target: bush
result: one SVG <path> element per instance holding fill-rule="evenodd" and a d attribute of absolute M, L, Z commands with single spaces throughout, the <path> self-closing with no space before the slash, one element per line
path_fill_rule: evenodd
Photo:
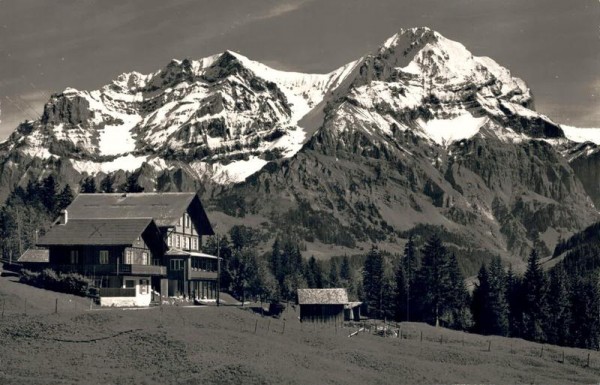
<path fill-rule="evenodd" d="M 87 296 L 94 294 L 91 280 L 77 273 L 64 273 L 56 272 L 51 269 L 45 269 L 41 272 L 35 272 L 23 269 L 20 275 L 20 282 L 45 289 L 82 296 Z"/>

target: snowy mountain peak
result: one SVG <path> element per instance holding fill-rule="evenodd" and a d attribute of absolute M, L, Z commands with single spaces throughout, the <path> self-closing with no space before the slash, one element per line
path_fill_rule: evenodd
<path fill-rule="evenodd" d="M 40 120 L 17 131 L 2 148 L 36 158 L 68 158 L 76 172 L 92 174 L 119 170 L 134 171 L 145 163 L 158 170 L 184 168 L 198 179 L 208 178 L 223 183 L 240 181 L 257 171 L 270 160 L 294 156 L 310 138 L 320 130 L 363 130 L 387 140 L 396 130 L 413 132 L 443 147 L 485 131 L 507 140 L 521 140 L 525 137 L 562 137 L 562 131 L 547 118 L 533 111 L 533 98 L 526 84 L 490 58 L 473 56 L 462 44 L 455 42 L 428 28 L 423 27 L 403 30 L 388 39 L 377 51 L 326 74 L 310 74 L 274 69 L 234 51 L 226 51 L 197 60 L 172 60 L 164 67 L 150 74 L 135 72 L 124 73 L 97 91 L 81 91 L 69 88 L 51 97 Z"/>

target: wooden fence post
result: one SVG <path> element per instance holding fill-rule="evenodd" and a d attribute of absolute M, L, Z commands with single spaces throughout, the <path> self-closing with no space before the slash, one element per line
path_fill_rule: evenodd
<path fill-rule="evenodd" d="M 2 308 L 2 318 L 4 317 L 5 307 L 5 301 L 7 300 L 3 299 Z"/>
<path fill-rule="evenodd" d="M 256 320 L 255 325 L 254 334 L 256 334 L 257 330 L 258 320 Z"/>
<path fill-rule="evenodd" d="M 423 340 L 423 333 L 421 330 L 420 335 L 420 342 L 424 341 Z"/>
<path fill-rule="evenodd" d="M 491 352 L 491 341 L 492 340 L 488 341 L 488 352 Z"/>
<path fill-rule="evenodd" d="M 270 319 L 268 322 L 267 333 L 270 329 Z"/>
<path fill-rule="evenodd" d="M 24 314 L 27 315 L 27 299 L 25 299 L 24 302 Z"/>
<path fill-rule="evenodd" d="M 56 298 L 55 301 L 55 312 L 53 313 L 57 314 L 58 312 L 58 298 Z"/>
<path fill-rule="evenodd" d="M 588 369 L 590 366 L 590 353 L 588 353 L 587 364 Z"/>
<path fill-rule="evenodd" d="M 540 359 L 541 358 L 543 357 L 544 347 L 542 344 L 540 355 Z"/>

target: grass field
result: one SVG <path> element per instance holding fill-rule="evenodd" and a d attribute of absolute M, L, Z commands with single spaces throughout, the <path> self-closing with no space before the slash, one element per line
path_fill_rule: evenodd
<path fill-rule="evenodd" d="M 366 331 L 348 338 L 359 326 L 347 327 L 318 324 L 299 323 L 295 311 L 289 308 L 279 320 L 262 316 L 249 308 L 167 306 L 135 310 L 90 308 L 88 300 L 33 288 L 16 282 L 14 278 L 1 277 L 0 282 L 0 300 L 4 313 L 0 321 L 0 384 L 211 384 L 284 384 L 423 384 L 444 383 L 545 384 L 598 383 L 600 379 L 600 353 L 583 350 L 546 346 L 515 339 L 479 336 L 413 323 L 392 324 L 394 331 L 401 330 L 402 337 L 382 337 Z M 55 315 L 57 297 L 59 306 Z"/>

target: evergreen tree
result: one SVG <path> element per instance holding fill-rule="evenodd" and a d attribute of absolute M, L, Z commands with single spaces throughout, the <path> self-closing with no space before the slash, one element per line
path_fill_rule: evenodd
<path fill-rule="evenodd" d="M 51 174 L 43 180 L 40 193 L 40 198 L 41 202 L 46 209 L 50 213 L 54 213 L 56 208 L 56 198 L 59 186 L 52 174 Z"/>
<path fill-rule="evenodd" d="M 350 263 L 349 259 L 347 255 L 344 255 L 340 268 L 340 279 L 343 281 L 350 281 L 351 279 L 351 270 Z"/>
<path fill-rule="evenodd" d="M 284 272 L 282 264 L 282 259 L 280 247 L 279 238 L 276 238 L 273 244 L 269 263 L 271 270 L 280 287 L 283 283 L 284 277 Z"/>
<path fill-rule="evenodd" d="M 416 274 L 418 270 L 418 263 L 414 241 L 412 234 L 411 234 L 406 245 L 404 250 L 403 265 L 403 271 L 405 275 L 405 286 L 406 294 L 405 305 L 406 303 L 405 319 L 410 322 L 411 288 L 415 281 Z"/>
<path fill-rule="evenodd" d="M 363 270 L 363 279 L 364 301 L 367 306 L 367 311 L 370 316 L 378 318 L 382 318 L 383 314 L 384 265 L 383 257 L 377 247 L 374 245 L 366 257 Z"/>
<path fill-rule="evenodd" d="M 451 254 L 448 263 L 448 276 L 449 282 L 447 306 L 447 316 L 446 323 L 449 327 L 463 330 L 468 328 L 471 323 L 471 315 L 468 308 L 470 298 L 465 284 L 464 277 L 461 271 L 455 254 Z"/>
<path fill-rule="evenodd" d="M 340 274 L 341 286 L 347 289 L 348 295 L 351 300 L 357 300 L 358 298 L 356 291 L 356 284 L 353 271 L 350 264 L 350 260 L 347 255 L 344 255 L 341 262 L 340 269 Z"/>
<path fill-rule="evenodd" d="M 476 333 L 483 334 L 488 334 L 488 327 L 491 323 L 491 316 L 487 302 L 489 297 L 490 287 L 489 276 L 486 265 L 482 264 L 477 277 L 478 281 L 473 292 L 473 296 L 471 306 L 474 324 L 473 329 Z"/>
<path fill-rule="evenodd" d="M 548 313 L 547 304 L 547 292 L 548 288 L 546 275 L 539 264 L 539 258 L 536 250 L 533 249 L 528 260 L 527 269 L 523 279 L 522 288 L 522 294 L 524 298 L 524 307 L 523 311 L 524 325 L 524 338 L 540 342 L 544 342 L 546 338 L 543 327 L 545 324 Z"/>
<path fill-rule="evenodd" d="M 305 269 L 307 274 L 305 274 L 308 287 L 313 288 L 323 288 L 324 286 L 323 270 L 322 269 L 319 262 L 318 262 L 313 255 L 309 259 Z"/>
<path fill-rule="evenodd" d="M 144 191 L 144 189 L 140 184 L 139 186 L 138 177 L 134 174 L 130 174 L 127 178 L 125 184 L 121 186 L 123 187 L 121 188 L 124 192 L 131 193 L 139 193 Z"/>
<path fill-rule="evenodd" d="M 332 288 L 339 288 L 340 286 L 340 282 L 338 270 L 336 260 L 332 258 L 331 260 L 330 258 L 330 268 L 328 278 L 329 287 Z"/>
<path fill-rule="evenodd" d="M 61 210 L 63 210 L 70 205 L 74 198 L 73 192 L 72 191 L 69 185 L 67 184 L 60 193 L 57 198 L 56 211 L 57 212 L 54 214 L 58 214 Z"/>
<path fill-rule="evenodd" d="M 575 346 L 590 349 L 598 349 L 600 345 L 599 339 L 600 335 L 599 308 L 600 310 L 600 294 L 598 288 L 598 284 L 595 278 L 583 278 L 579 277 L 574 280 L 571 296 L 571 326 L 569 331 L 570 335 L 570 343 Z"/>
<path fill-rule="evenodd" d="M 113 180 L 110 175 L 107 175 L 101 180 L 100 185 L 100 191 L 104 193 L 114 193 L 114 184 Z"/>
<path fill-rule="evenodd" d="M 448 256 L 445 248 L 441 240 L 437 235 L 433 235 L 425 245 L 422 253 L 423 257 L 421 267 L 417 275 L 418 285 L 417 289 L 420 302 L 419 307 L 421 316 L 424 321 L 435 325 L 439 325 L 440 320 L 447 309 L 448 298 L 450 286 L 450 281 L 448 271 Z"/>
<path fill-rule="evenodd" d="M 96 183 L 94 178 L 90 176 L 87 176 L 81 181 L 80 190 L 81 193 L 95 193 L 97 192 L 97 188 Z"/>
<path fill-rule="evenodd" d="M 571 315 L 568 277 L 563 267 L 559 264 L 550 272 L 548 299 L 548 313 L 547 324 L 545 328 L 548 342 L 552 344 L 561 345 L 566 345 L 570 342 L 569 331 L 571 319 Z"/>
<path fill-rule="evenodd" d="M 483 264 L 478 275 L 479 283 L 476 288 L 473 295 L 472 308 L 475 332 L 482 334 L 507 335 L 509 331 L 509 323 L 508 319 L 509 311 L 509 307 L 506 298 L 506 277 L 501 262 L 499 258 L 494 258 L 491 263 L 489 270 Z"/>
<path fill-rule="evenodd" d="M 396 320 L 401 321 L 408 321 L 409 310 L 408 293 L 408 283 L 407 281 L 403 263 L 399 263 L 396 269 L 395 278 L 395 301 L 396 307 L 395 316 Z"/>

